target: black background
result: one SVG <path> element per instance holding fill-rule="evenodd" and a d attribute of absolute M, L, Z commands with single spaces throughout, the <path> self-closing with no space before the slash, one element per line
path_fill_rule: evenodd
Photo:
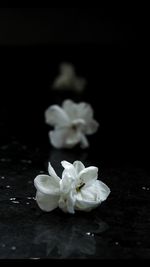
<path fill-rule="evenodd" d="M 150 219 L 149 212 L 150 208 L 149 195 L 150 184 L 149 157 L 150 144 L 149 115 L 148 47 L 144 31 L 147 27 L 142 25 L 142 10 L 127 5 L 122 8 L 117 7 L 97 8 L 0 8 L 0 181 L 0 259 L 70 258 L 115 259 L 148 259 L 150 255 L 150 243 L 149 239 L 150 227 Z M 34 199 L 35 195 L 34 178 L 40 173 L 47 173 L 48 160 L 52 163 L 58 175 L 62 173 L 61 160 L 75 161 L 80 160 L 87 166 L 93 165 L 99 167 L 99 178 L 110 187 L 111 193 L 107 201 L 88 214 L 78 212 L 74 215 L 64 214 L 59 208 L 47 214 L 40 210 Z M 50 127 L 44 123 L 44 111 L 51 104 L 61 104 L 66 97 L 78 102 L 87 101 L 93 106 L 95 118 L 100 124 L 99 130 L 95 135 L 89 136 L 90 148 L 82 151 L 79 147 L 68 150 L 57 150 L 50 145 L 48 138 Z M 65 61 L 74 64 L 77 75 L 85 77 L 87 81 L 86 90 L 81 94 L 66 91 L 62 92 L 52 90 L 51 86 L 58 73 L 59 64 Z"/>
<path fill-rule="evenodd" d="M 41 144 L 48 143 L 47 133 L 49 128 L 47 128 L 44 122 L 44 112 L 47 107 L 55 102 L 61 104 L 62 100 L 66 98 L 71 98 L 77 101 L 86 101 L 91 103 L 94 109 L 96 118 L 100 124 L 99 133 L 93 138 L 91 138 L 91 146 L 95 145 L 100 154 L 101 158 L 115 159 L 125 161 L 130 161 L 136 164 L 148 164 L 147 152 L 149 151 L 149 100 L 145 78 L 143 58 L 143 48 L 141 44 L 139 23 L 141 18 L 136 10 L 132 10 L 127 8 L 40 8 L 1 8 L 0 12 L 1 16 L 0 61 L 1 72 L 0 85 L 0 92 L 1 106 L 0 104 L 1 143 L 5 142 L 14 136 L 25 142 Z M 65 61 L 70 62 L 74 64 L 77 74 L 86 78 L 89 83 L 84 93 L 79 96 L 68 93 L 61 94 L 55 93 L 51 90 L 51 85 L 58 72 L 59 63 Z"/>

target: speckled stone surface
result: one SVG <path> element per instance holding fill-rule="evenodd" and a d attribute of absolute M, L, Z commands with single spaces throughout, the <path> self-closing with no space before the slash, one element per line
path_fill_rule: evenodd
<path fill-rule="evenodd" d="M 71 258 L 82 259 L 141 259 L 150 258 L 150 242 L 149 238 L 150 228 L 150 174 L 144 169 L 129 165 L 111 164 L 105 161 L 99 161 L 96 155 L 94 159 L 90 153 L 80 151 L 76 149 L 73 151 L 59 151 L 49 146 L 47 150 L 43 147 L 29 147 L 15 140 L 0 147 L 1 158 L 0 159 L 0 255 L 0 259 L 67 259 Z M 61 172 L 60 161 L 64 159 L 72 161 L 78 159 L 83 161 L 87 166 L 91 164 L 99 167 L 99 178 L 110 187 L 111 193 L 107 200 L 96 209 L 89 213 L 78 212 L 74 215 L 66 214 L 57 209 L 50 213 L 44 213 L 38 207 L 34 199 L 35 195 L 35 189 L 33 183 L 35 176 L 40 173 L 47 173 L 47 166 L 49 159 L 59 174 Z"/>

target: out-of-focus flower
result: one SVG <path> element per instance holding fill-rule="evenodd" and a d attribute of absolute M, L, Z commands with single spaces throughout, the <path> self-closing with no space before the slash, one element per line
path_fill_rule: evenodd
<path fill-rule="evenodd" d="M 59 76 L 55 79 L 52 86 L 54 89 L 58 89 L 60 90 L 65 89 L 73 91 L 82 92 L 84 89 L 86 84 L 86 80 L 85 79 L 81 77 L 77 77 L 75 71 L 75 70 L 72 64 L 67 63 L 64 63 L 60 64 L 60 72 Z"/>
<path fill-rule="evenodd" d="M 71 148 L 78 144 L 80 144 L 81 148 L 87 148 L 89 145 L 86 135 L 91 135 L 95 133 L 97 131 L 99 124 L 96 120 L 93 119 L 93 110 L 90 104 L 84 102 L 78 103 L 74 103 L 73 101 L 69 100 L 65 100 L 62 105 L 62 107 L 55 105 L 50 106 L 45 112 L 45 122 L 50 125 L 54 127 L 54 130 L 53 130 L 49 132 L 49 138 L 52 145 L 56 148 Z"/>
<path fill-rule="evenodd" d="M 98 179 L 98 168 L 93 166 L 87 167 L 86 169 L 81 161 L 76 161 L 72 164 L 66 161 L 62 161 L 61 163 L 64 168 L 61 180 L 57 175 L 50 163 L 48 169 L 50 175 L 38 175 L 34 180 L 34 184 L 37 190 L 36 196 L 36 200 L 39 207 L 43 210 L 49 212 L 53 210 L 58 207 L 65 212 L 70 212 L 68 213 L 75 214 L 75 210 L 90 211 L 95 208 L 108 198 L 109 193 L 110 195 L 110 190 L 107 185 L 102 182 Z"/>

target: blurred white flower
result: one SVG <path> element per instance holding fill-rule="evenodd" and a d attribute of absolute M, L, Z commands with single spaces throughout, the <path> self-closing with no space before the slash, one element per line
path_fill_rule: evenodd
<path fill-rule="evenodd" d="M 53 105 L 48 108 L 45 112 L 45 122 L 50 125 L 54 127 L 54 130 L 50 131 L 49 134 L 49 138 L 52 145 L 56 148 L 71 148 L 78 144 L 80 144 L 81 148 L 85 148 L 89 146 L 88 139 L 87 141 L 86 135 L 90 135 L 95 133 L 97 130 L 99 125 L 97 121 L 93 119 L 93 110 L 89 103 L 82 102 L 77 104 L 70 100 L 65 100 L 62 105 L 62 108 L 57 105 Z"/>
<path fill-rule="evenodd" d="M 110 195 L 110 190 L 107 185 L 106 185 L 98 179 L 98 168 L 93 166 L 85 168 L 85 167 L 81 161 L 76 161 L 72 164 L 66 161 L 62 161 L 61 163 L 64 168 L 62 175 L 62 180 L 58 177 L 50 163 L 48 169 L 50 175 L 38 175 L 34 180 L 34 184 L 37 190 L 36 196 L 36 200 L 39 207 L 43 210 L 49 212 L 53 210 L 58 207 L 63 211 L 73 214 L 75 213 L 75 210 L 90 211 L 95 208 L 108 198 L 109 193 Z"/>
<path fill-rule="evenodd" d="M 61 63 L 59 69 L 60 69 L 60 73 L 59 76 L 55 79 L 52 87 L 55 89 L 65 89 L 80 92 L 84 90 L 86 84 L 86 80 L 85 79 L 81 77 L 77 77 L 74 69 L 73 65 L 68 63 Z"/>

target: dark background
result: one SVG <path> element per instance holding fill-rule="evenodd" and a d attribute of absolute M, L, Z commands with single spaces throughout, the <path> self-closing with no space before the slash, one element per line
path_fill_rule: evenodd
<path fill-rule="evenodd" d="M 144 51 L 141 45 L 140 30 L 139 24 L 141 20 L 140 13 L 135 9 L 126 7 L 118 9 L 113 8 L 0 8 L 0 15 L 0 97 L 1 101 L 0 108 L 1 143 L 6 142 L 14 136 L 25 143 L 48 144 L 48 138 L 47 133 L 50 128 L 45 125 L 43 115 L 46 108 L 55 102 L 61 104 L 62 100 L 69 97 L 75 100 L 79 101 L 83 100 L 91 103 L 95 111 L 95 117 L 100 122 L 100 126 L 98 134 L 90 140 L 92 147 L 95 143 L 101 158 L 118 159 L 124 161 L 131 161 L 132 163 L 144 165 L 148 163 L 147 153 L 149 150 L 149 99 L 143 70 L 145 67 L 142 61 Z M 51 85 L 55 77 L 58 73 L 58 66 L 61 61 L 67 61 L 74 64 L 78 75 L 83 76 L 87 79 L 88 85 L 83 94 L 79 96 L 68 93 L 61 94 L 55 93 L 51 90 Z"/>
<path fill-rule="evenodd" d="M 150 259 L 150 217 L 149 213 L 150 207 L 149 195 L 150 185 L 149 157 L 150 145 L 149 115 L 148 44 L 144 31 L 146 27 L 143 22 L 141 6 L 132 8 L 128 5 L 123 7 L 90 8 L 0 8 L 0 182 L 0 259 L 74 258 L 111 259 Z M 74 161 L 79 159 L 87 166 L 93 165 L 99 167 L 99 178 L 110 187 L 111 193 L 107 200 L 95 210 L 87 214 L 78 212 L 74 215 L 66 214 L 57 209 L 49 213 L 45 213 L 39 209 L 34 199 L 35 195 L 34 179 L 38 174 L 47 173 L 47 166 L 49 160 L 59 176 L 62 171 L 60 160 Z M 89 137 L 90 149 L 82 150 L 78 147 L 69 150 L 52 148 L 48 139 L 48 132 L 50 128 L 44 121 L 44 111 L 50 104 L 61 104 L 65 98 L 70 98 L 76 101 L 86 101 L 92 104 L 95 114 L 95 118 L 100 124 L 99 132 Z M 62 61 L 74 63 L 77 74 L 86 78 L 88 83 L 85 91 L 81 94 L 66 91 L 62 92 L 52 90 L 51 85 L 58 72 L 58 66 Z"/>

